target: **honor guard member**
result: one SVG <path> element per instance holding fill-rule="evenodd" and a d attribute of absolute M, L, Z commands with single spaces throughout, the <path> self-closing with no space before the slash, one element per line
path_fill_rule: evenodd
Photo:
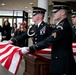
<path fill-rule="evenodd" d="M 12 40 L 12 41 L 14 45 L 27 38 L 32 37 L 33 39 L 33 43 L 35 44 L 43 40 L 48 37 L 51 33 L 52 31 L 52 27 L 49 26 L 51 25 L 49 25 L 43 21 L 46 10 L 42 8 L 38 7 L 32 7 L 33 9 L 33 15 L 32 19 L 35 24 L 31 27 L 30 26 L 28 30 L 27 28 L 27 32 L 20 36 L 13 39 Z"/>
<path fill-rule="evenodd" d="M 76 9 L 72 9 L 74 10 L 71 10 L 72 16 L 71 14 L 71 18 L 73 26 L 72 25 L 73 33 L 73 42 L 76 42 Z"/>
<path fill-rule="evenodd" d="M 40 50 L 46 48 L 50 46 L 52 46 L 51 59 L 51 67 L 50 65 L 51 69 L 51 74 L 48 75 L 74 75 L 74 71 L 76 67 L 74 69 L 75 64 L 74 57 L 73 58 L 72 43 L 72 28 L 69 22 L 68 21 L 67 16 L 68 4 L 64 2 L 58 2 L 54 1 L 53 9 L 52 11 L 54 20 L 55 20 L 57 21 L 56 28 L 49 37 L 48 37 L 44 40 L 29 47 L 27 47 L 27 50 L 32 53 L 38 50 Z"/>

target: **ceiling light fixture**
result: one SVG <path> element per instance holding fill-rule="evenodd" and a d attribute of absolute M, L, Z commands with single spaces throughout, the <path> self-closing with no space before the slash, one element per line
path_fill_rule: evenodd
<path fill-rule="evenodd" d="M 27 8 L 26 6 L 25 8 Z"/>
<path fill-rule="evenodd" d="M 6 4 L 4 3 L 0 4 L 4 6 Z"/>
<path fill-rule="evenodd" d="M 33 3 L 30 3 L 31 6 Z"/>
<path fill-rule="evenodd" d="M 31 3 L 29 4 L 32 6 L 35 4 Z"/>

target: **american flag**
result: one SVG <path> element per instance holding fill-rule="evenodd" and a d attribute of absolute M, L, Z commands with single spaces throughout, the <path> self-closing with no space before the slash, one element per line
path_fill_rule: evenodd
<path fill-rule="evenodd" d="M 14 74 L 16 74 L 19 68 L 22 57 L 23 56 L 21 55 L 26 53 L 22 53 L 26 51 L 22 51 L 21 48 L 8 43 L 0 42 L 0 64 L 9 71 Z M 49 48 L 43 49 L 36 52 L 37 53 L 47 54 L 51 54 L 52 47 L 50 46 Z M 76 43 L 72 43 L 73 53 L 76 57 Z"/>
<path fill-rule="evenodd" d="M 9 71 L 14 74 L 16 74 L 18 70 L 22 57 L 22 52 L 20 48 L 16 46 L 12 45 L 8 43 L 0 42 L 0 64 L 3 66 Z"/>

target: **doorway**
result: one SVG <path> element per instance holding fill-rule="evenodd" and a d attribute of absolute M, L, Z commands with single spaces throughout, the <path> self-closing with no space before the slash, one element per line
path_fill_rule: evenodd
<path fill-rule="evenodd" d="M 0 26 L 3 26 L 4 21 L 7 20 L 9 21 L 11 28 L 13 24 L 16 23 L 17 23 L 18 26 L 18 28 L 21 22 L 22 24 L 23 18 L 19 18 L 7 17 L 0 17 Z"/>

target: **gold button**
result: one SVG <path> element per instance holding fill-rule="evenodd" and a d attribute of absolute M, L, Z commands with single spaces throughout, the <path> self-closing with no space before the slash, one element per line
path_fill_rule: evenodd
<path fill-rule="evenodd" d="M 55 57 L 56 59 L 58 58 L 56 57 Z"/>
<path fill-rule="evenodd" d="M 34 39 L 37 40 L 37 38 Z"/>

